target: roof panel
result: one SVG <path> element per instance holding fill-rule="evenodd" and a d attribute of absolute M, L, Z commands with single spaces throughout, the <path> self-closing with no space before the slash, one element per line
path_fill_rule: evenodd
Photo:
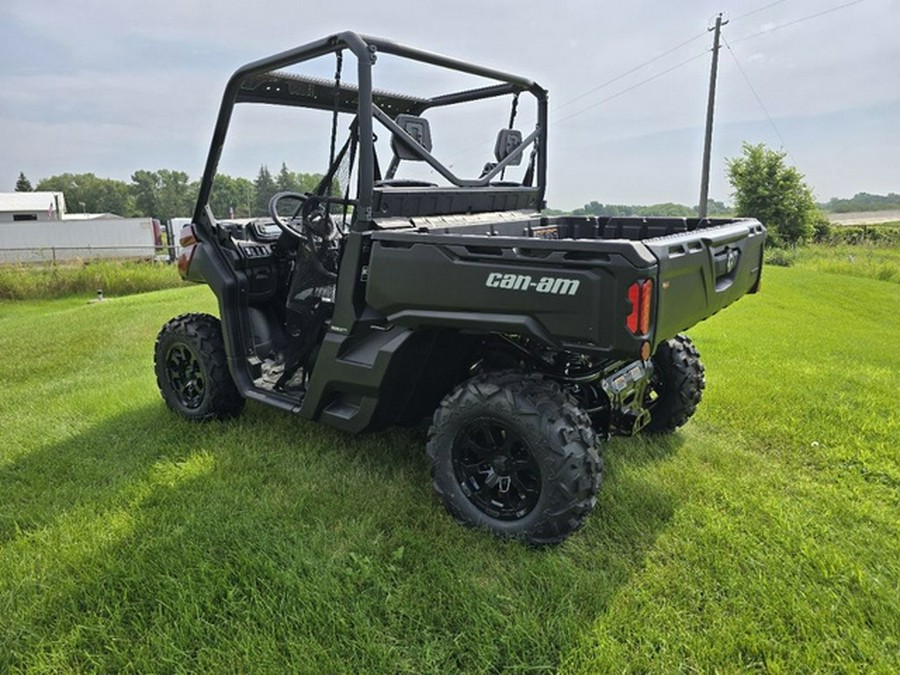
<path fill-rule="evenodd" d="M 340 112 L 357 113 L 358 89 L 354 84 L 342 84 L 337 91 L 333 81 L 277 71 L 248 77 L 242 82 L 237 97 L 237 102 L 253 102 L 306 107 L 333 111 L 337 92 L 337 105 Z M 373 102 L 392 117 L 402 113 L 416 114 L 428 107 L 429 103 L 427 99 L 375 89 L 373 93 Z"/>
<path fill-rule="evenodd" d="M 57 197 L 60 210 L 65 211 L 64 196 L 62 192 L 40 191 L 38 192 L 0 192 L 0 212 L 34 212 L 47 211 L 52 203 L 55 211 L 57 203 Z"/>

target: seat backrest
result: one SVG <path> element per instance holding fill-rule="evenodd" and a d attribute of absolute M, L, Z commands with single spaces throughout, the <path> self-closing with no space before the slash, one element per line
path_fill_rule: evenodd
<path fill-rule="evenodd" d="M 494 152 L 496 160 L 500 162 L 514 152 L 518 147 L 522 145 L 523 139 L 522 132 L 515 129 L 501 129 L 498 135 Z M 522 154 L 519 155 L 510 161 L 510 165 L 520 165 L 522 158 Z"/>
<path fill-rule="evenodd" d="M 432 140 L 429 122 L 424 118 L 406 114 L 399 114 L 394 121 L 425 150 L 431 153 L 432 147 Z M 411 147 L 407 139 L 401 137 L 396 134 L 392 134 L 391 141 L 391 147 L 396 157 L 402 160 L 422 160 L 421 156 L 416 152 L 415 148 Z"/>

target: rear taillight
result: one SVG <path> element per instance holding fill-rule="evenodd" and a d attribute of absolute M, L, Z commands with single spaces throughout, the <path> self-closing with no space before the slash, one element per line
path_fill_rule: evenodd
<path fill-rule="evenodd" d="M 631 309 L 626 320 L 627 329 L 634 335 L 645 335 L 649 333 L 652 313 L 652 299 L 653 283 L 651 279 L 634 282 L 628 289 L 627 296 Z"/>
<path fill-rule="evenodd" d="M 633 334 L 638 334 L 640 303 L 640 284 L 634 283 L 628 288 L 628 300 L 631 306 L 631 310 L 627 318 L 626 323 L 628 330 Z"/>

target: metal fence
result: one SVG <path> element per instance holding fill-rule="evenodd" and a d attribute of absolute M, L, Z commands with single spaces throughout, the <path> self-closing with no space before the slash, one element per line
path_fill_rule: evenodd
<path fill-rule="evenodd" d="M 176 259 L 177 253 L 174 246 L 164 247 L 149 245 L 130 245 L 128 246 L 63 246 L 8 248 L 0 248 L 0 264 L 52 264 L 106 259 L 125 260 L 152 260 L 171 263 Z"/>

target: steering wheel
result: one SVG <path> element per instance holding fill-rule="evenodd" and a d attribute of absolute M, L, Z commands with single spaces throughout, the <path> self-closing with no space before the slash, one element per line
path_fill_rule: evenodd
<path fill-rule="evenodd" d="M 308 241 L 312 237 L 320 241 L 329 240 L 334 237 L 336 230 L 325 202 L 315 195 L 288 191 L 284 191 L 274 194 L 269 202 L 268 207 L 269 214 L 277 226 L 286 232 L 304 241 Z M 278 207 L 281 202 L 288 199 L 297 201 L 298 205 L 288 220 L 279 214 Z"/>
<path fill-rule="evenodd" d="M 336 240 L 337 229 L 330 215 L 327 203 L 317 195 L 285 191 L 274 194 L 268 204 L 269 215 L 280 229 L 298 239 L 306 250 L 314 265 L 323 275 L 331 279 L 336 279 Z M 278 212 L 279 203 L 289 199 L 299 202 L 290 218 L 286 219 Z"/>

